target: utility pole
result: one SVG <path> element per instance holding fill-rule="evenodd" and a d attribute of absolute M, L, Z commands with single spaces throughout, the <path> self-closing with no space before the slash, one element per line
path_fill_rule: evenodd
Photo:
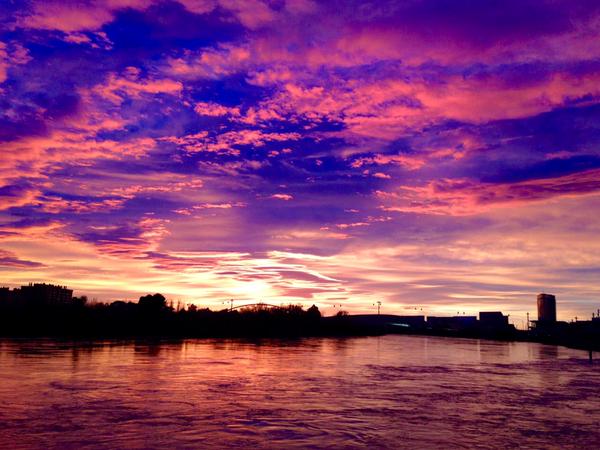
<path fill-rule="evenodd" d="M 525 330 L 529 330 L 529 326 L 530 322 L 529 317 L 529 312 L 526 313 L 527 317 L 527 329 Z"/>
<path fill-rule="evenodd" d="M 229 310 L 230 312 L 233 311 L 233 305 L 234 299 L 230 299 L 228 302 L 229 302 Z M 225 301 L 221 303 L 225 304 L 228 303 Z"/>
<path fill-rule="evenodd" d="M 377 314 L 380 315 L 380 310 L 382 302 L 381 301 L 377 301 Z"/>

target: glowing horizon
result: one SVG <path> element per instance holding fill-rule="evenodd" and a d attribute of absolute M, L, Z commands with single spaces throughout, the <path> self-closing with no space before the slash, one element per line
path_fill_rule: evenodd
<path fill-rule="evenodd" d="M 16 8 L 11 2 L 0 8 L 0 284 L 15 287 L 31 282 L 66 284 L 78 294 L 109 302 L 159 291 L 171 300 L 217 308 L 230 299 L 315 305 L 328 315 L 340 307 L 350 312 L 373 312 L 382 300 L 382 312 L 404 314 L 421 310 L 431 315 L 503 310 L 519 325 L 529 311 L 535 319 L 535 296 L 542 291 L 557 295 L 558 319 L 587 318 L 600 307 L 600 104 L 600 4 L 536 0 L 479 3 L 441 0 L 320 2 L 309 0 L 90 0 L 85 2 L 28 0 Z"/>

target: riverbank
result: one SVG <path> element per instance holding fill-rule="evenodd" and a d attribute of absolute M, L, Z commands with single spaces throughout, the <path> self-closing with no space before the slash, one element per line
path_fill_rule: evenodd
<path fill-rule="evenodd" d="M 534 342 L 551 345 L 560 345 L 587 351 L 600 351 L 600 327 L 564 327 L 537 329 L 527 331 L 517 330 L 512 326 L 489 328 L 474 326 L 453 329 L 427 326 L 426 322 L 418 317 L 387 315 L 341 315 L 322 317 L 315 308 L 307 311 L 295 306 L 282 307 L 277 309 L 255 308 L 238 311 L 227 310 L 215 312 L 209 310 L 177 311 L 166 309 L 150 310 L 125 304 L 117 308 L 55 308 L 14 310 L 0 316 L 0 336 L 16 338 L 38 338 L 42 337 L 81 340 L 127 339 L 244 338 L 255 339 L 266 338 L 339 337 L 368 336 L 395 334 L 509 341 Z"/>

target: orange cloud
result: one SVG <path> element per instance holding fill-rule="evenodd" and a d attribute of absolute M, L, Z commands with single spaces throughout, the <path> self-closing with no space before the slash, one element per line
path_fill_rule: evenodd
<path fill-rule="evenodd" d="M 2 191 L 2 195 L 0 195 L 0 211 L 12 208 L 25 206 L 36 202 L 41 194 L 40 190 L 33 188 L 12 189 L 8 186 L 0 187 L 0 191 Z"/>

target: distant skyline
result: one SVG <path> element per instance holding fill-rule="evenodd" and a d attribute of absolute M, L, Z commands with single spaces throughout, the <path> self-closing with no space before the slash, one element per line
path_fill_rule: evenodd
<path fill-rule="evenodd" d="M 277 0 L 200 0 L 8 1 L 0 3 L 0 285 L 15 287 L 32 282 L 66 284 L 78 294 L 101 300 L 135 300 L 142 294 L 160 292 L 171 300 L 219 308 L 227 301 L 316 304 L 328 316 L 340 307 L 352 313 L 375 312 L 381 300 L 383 313 L 406 314 L 417 311 L 437 315 L 502 310 L 519 325 L 529 311 L 535 319 L 537 293 L 556 294 L 558 319 L 587 318 L 600 307 L 600 7 L 599 1 L 536 0 L 473 1 L 461 0 L 345 1 Z"/>

